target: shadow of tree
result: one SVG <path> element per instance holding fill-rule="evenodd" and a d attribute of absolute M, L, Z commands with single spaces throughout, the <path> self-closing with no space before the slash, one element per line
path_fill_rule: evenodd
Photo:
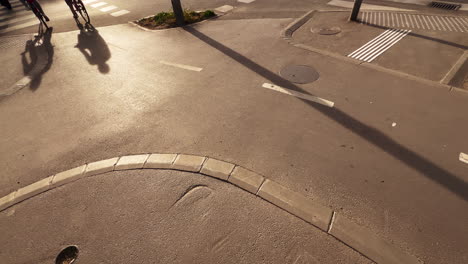
<path fill-rule="evenodd" d="M 382 151 L 387 153 L 418 172 L 449 190 L 464 200 L 468 201 L 468 184 L 464 180 L 460 179 L 455 175 L 401 144 L 377 129 L 367 125 L 346 113 L 338 108 L 331 108 L 302 99 L 298 99 L 353 133 L 377 147 Z M 194 27 L 186 26 L 183 29 L 195 37 L 251 70 L 275 84 L 306 94 L 310 93 L 260 65 L 232 49 L 213 39 L 199 31 Z"/>

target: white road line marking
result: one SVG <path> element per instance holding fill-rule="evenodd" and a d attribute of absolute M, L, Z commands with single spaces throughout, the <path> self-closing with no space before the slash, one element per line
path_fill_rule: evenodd
<path fill-rule="evenodd" d="M 92 6 L 91 7 L 95 8 L 103 6 L 107 4 L 106 2 L 99 2 L 95 4 L 90 5 Z"/>
<path fill-rule="evenodd" d="M 450 18 L 444 17 L 441 18 L 445 21 L 444 22 L 448 23 L 446 24 L 455 30 L 453 31 L 458 31 L 458 30 L 455 26 L 449 19 Z"/>
<path fill-rule="evenodd" d="M 233 8 L 234 10 L 234 7 L 229 5 L 226 5 L 219 7 L 214 10 L 224 13 L 225 13 L 232 10 Z"/>
<path fill-rule="evenodd" d="M 102 12 L 107 12 L 113 10 L 117 8 L 117 7 L 112 5 L 110 6 L 105 7 L 99 10 Z"/>
<path fill-rule="evenodd" d="M 365 44 L 359 48 L 348 55 L 348 57 L 352 57 L 352 56 L 356 55 L 368 47 L 372 46 L 373 44 L 377 42 L 384 37 L 392 32 L 392 30 L 387 30 L 383 32 L 375 38 Z"/>
<path fill-rule="evenodd" d="M 371 53 L 377 49 L 386 42 L 391 40 L 394 36 L 398 35 L 398 32 L 400 32 L 396 29 L 391 29 L 386 31 L 387 34 L 361 51 L 354 55 L 352 57 L 356 59 L 360 59 L 361 61 L 361 58 Z"/>
<path fill-rule="evenodd" d="M 454 21 L 456 21 L 463 27 L 465 31 L 468 30 L 468 27 L 464 25 L 458 17 L 454 18 Z"/>
<path fill-rule="evenodd" d="M 417 22 L 415 17 L 413 16 L 408 16 L 410 21 L 412 25 L 415 25 L 418 29 L 420 28 L 418 23 Z"/>
<path fill-rule="evenodd" d="M 424 28 L 423 27 L 421 20 L 417 17 L 419 16 L 415 15 L 414 18 L 418 26 L 418 28 Z M 421 27 L 419 25 L 419 23 L 421 23 Z"/>
<path fill-rule="evenodd" d="M 39 20 L 33 20 L 33 21 L 26 23 L 25 23 L 11 27 L 6 28 L 2 30 L 0 30 L 0 33 L 5 33 L 13 31 L 19 29 L 25 28 L 31 26 L 33 26 L 39 24 Z"/>
<path fill-rule="evenodd" d="M 423 29 L 427 29 L 426 28 L 424 25 L 424 21 L 422 21 L 422 18 L 420 16 L 416 15 L 415 16 L 418 20 L 420 24 L 421 22 L 421 26 Z"/>
<path fill-rule="evenodd" d="M 438 20 L 439 25 L 442 27 L 443 31 L 446 31 L 447 30 L 442 22 L 438 16 L 434 16 L 434 18 L 437 22 Z"/>
<path fill-rule="evenodd" d="M 373 60 L 391 47 L 399 41 L 404 37 L 411 31 L 409 30 L 389 29 L 381 34 L 358 49 L 347 56 L 349 57 L 368 62 L 372 62 Z"/>
<path fill-rule="evenodd" d="M 436 30 L 429 19 L 426 19 L 426 16 L 422 15 L 421 16 L 422 18 L 426 24 L 428 28 L 429 29 Z"/>
<path fill-rule="evenodd" d="M 456 20 L 452 18 L 454 17 L 450 17 L 449 19 L 458 30 L 458 31 L 463 32 L 465 31 L 460 27 L 460 25 L 455 21 Z"/>
<path fill-rule="evenodd" d="M 238 2 L 245 3 L 249 4 L 250 3 L 254 2 L 256 0 L 238 0 Z"/>
<path fill-rule="evenodd" d="M 437 22 L 433 16 L 427 16 L 428 19 L 431 23 L 431 20 L 434 22 L 435 28 L 438 28 L 436 29 L 441 31 L 442 30 L 441 27 L 440 28 Z"/>
<path fill-rule="evenodd" d="M 387 44 L 386 46 L 382 47 L 380 51 L 375 54 L 374 55 L 374 56 L 367 58 L 367 62 L 372 62 L 375 58 L 379 56 L 384 52 L 394 45 L 398 42 L 409 33 L 412 31 L 410 30 L 405 30 L 403 34 L 399 34 L 401 35 L 397 38 L 393 40 L 393 42 Z"/>
<path fill-rule="evenodd" d="M 460 161 L 468 164 L 468 154 L 462 153 L 460 153 L 459 158 Z"/>
<path fill-rule="evenodd" d="M 99 0 L 84 0 L 83 3 L 85 4 L 89 4 L 97 1 Z"/>
<path fill-rule="evenodd" d="M 387 36 L 386 38 L 381 41 L 376 45 L 375 45 L 369 50 L 360 55 L 355 57 L 357 59 L 367 61 L 366 58 L 369 58 L 367 57 L 371 56 L 377 52 L 388 43 L 391 42 L 399 36 L 401 30 L 397 29 L 394 29 L 392 33 Z"/>
<path fill-rule="evenodd" d="M 35 15 L 33 14 L 29 14 L 31 15 L 23 16 L 15 17 L 15 18 L 7 20 L 4 22 L 0 22 L 0 26 L 10 25 L 11 24 L 17 22 L 33 19 L 37 19 Z"/>
<path fill-rule="evenodd" d="M 173 63 L 161 60 L 160 63 L 163 64 L 167 65 L 184 69 L 194 71 L 201 72 L 203 68 L 196 67 L 187 65 Z"/>
<path fill-rule="evenodd" d="M 111 14 L 112 16 L 117 17 L 130 13 L 130 11 L 126 10 L 122 10 L 112 13 Z"/>
<path fill-rule="evenodd" d="M 410 25 L 409 18 L 410 20 L 410 16 L 405 14 L 404 16 L 407 27 L 414 28 L 414 25 L 411 23 Z"/>
<path fill-rule="evenodd" d="M 261 87 L 265 88 L 279 92 L 293 96 L 299 98 L 317 103 L 330 107 L 334 107 L 334 102 L 318 97 L 302 93 L 288 89 L 272 84 L 266 83 L 265 83 Z"/>

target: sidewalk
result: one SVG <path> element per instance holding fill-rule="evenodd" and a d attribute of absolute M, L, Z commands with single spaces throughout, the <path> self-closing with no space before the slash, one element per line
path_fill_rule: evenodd
<path fill-rule="evenodd" d="M 55 60 L 36 92 L 24 89 L 0 102 L 0 123 L 8 124 L 1 134 L 0 166 L 4 169 L 4 178 L 0 178 L 0 194 L 4 195 L 15 189 L 78 165 L 115 156 L 150 152 L 189 153 L 220 158 L 256 171 L 322 204 L 327 205 L 427 263 L 464 263 L 468 257 L 463 248 L 468 238 L 461 220 L 467 217 L 466 193 L 467 166 L 458 160 L 459 152 L 468 152 L 466 133 L 468 121 L 466 114 L 468 95 L 377 71 L 294 47 L 278 37 L 280 33 L 293 19 L 210 20 L 187 30 L 179 29 L 155 32 L 146 32 L 129 25 L 98 28 L 99 36 L 90 41 L 89 50 L 109 50 L 109 55 L 91 60 L 75 47 L 78 41 L 78 32 L 54 34 Z M 286 81 L 277 74 L 286 65 L 309 65 L 316 69 L 320 76 L 314 83 L 296 85 Z M 263 88 L 265 82 L 333 101 L 336 107 L 331 108 Z M 160 63 L 161 61 L 200 68 L 195 71 Z M 108 71 L 100 71 L 100 64 L 108 64 Z"/>
<path fill-rule="evenodd" d="M 462 20 L 463 16 L 426 14 L 417 12 L 364 11 L 360 13 L 359 19 L 363 23 L 349 22 L 349 11 L 342 12 L 315 12 L 310 20 L 294 33 L 293 38 L 294 43 L 304 44 L 311 47 L 353 58 L 359 63 L 371 62 L 382 67 L 398 71 L 438 82 L 442 80 L 457 62 L 468 47 L 468 40 L 466 36 L 468 29 L 468 21 Z M 333 28 L 338 29 L 336 34 L 324 34 L 321 30 Z M 406 34 L 388 33 L 392 28 L 399 29 Z"/>
<path fill-rule="evenodd" d="M 358 253 L 303 221 L 260 199 L 229 184 L 206 177 L 186 172 L 157 170 L 107 173 L 68 184 L 23 202 L 0 214 L 1 249 L 0 258 L 4 263 L 54 263 L 59 252 L 68 245 L 76 245 L 79 250 L 77 263 L 285 263 L 372 263 Z"/>

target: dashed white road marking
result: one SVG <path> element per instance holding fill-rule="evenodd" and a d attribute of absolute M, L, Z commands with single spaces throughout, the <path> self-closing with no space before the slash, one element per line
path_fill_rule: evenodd
<path fill-rule="evenodd" d="M 184 69 L 194 71 L 200 72 L 204 68 L 202 68 L 186 65 L 174 63 L 169 62 L 161 60 L 160 63 L 166 65 L 167 65 Z"/>
<path fill-rule="evenodd" d="M 106 2 L 97 2 L 99 3 L 92 4 L 91 7 L 95 8 L 103 6 L 107 4 Z"/>
<path fill-rule="evenodd" d="M 231 11 L 233 8 L 234 10 L 234 7 L 229 5 L 226 5 L 219 7 L 215 9 L 216 11 L 224 13 Z"/>
<path fill-rule="evenodd" d="M 89 4 L 97 1 L 99 0 L 84 0 L 83 3 L 85 4 Z"/>
<path fill-rule="evenodd" d="M 254 2 L 256 0 L 237 0 L 238 2 L 245 3 L 249 4 L 250 3 Z"/>
<path fill-rule="evenodd" d="M 329 107 L 333 107 L 334 106 L 334 102 L 318 97 L 302 93 L 288 89 L 272 84 L 266 83 L 265 82 L 262 86 L 262 87 L 289 95 L 306 100 L 321 104 Z"/>
<path fill-rule="evenodd" d="M 460 161 L 465 163 L 468 164 L 468 154 L 462 153 L 460 153 L 459 158 Z"/>
<path fill-rule="evenodd" d="M 117 8 L 117 7 L 112 5 L 110 6 L 105 7 L 101 9 L 100 10 L 100 11 L 105 12 L 107 12 L 113 10 Z"/>
<path fill-rule="evenodd" d="M 112 16 L 117 17 L 130 13 L 130 11 L 126 10 L 122 10 L 112 13 L 111 14 Z"/>

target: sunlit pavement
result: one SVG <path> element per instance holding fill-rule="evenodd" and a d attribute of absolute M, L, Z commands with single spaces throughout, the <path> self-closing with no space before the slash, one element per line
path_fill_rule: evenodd
<path fill-rule="evenodd" d="M 464 263 L 468 257 L 464 249 L 468 238 L 464 219 L 468 217 L 467 192 L 468 165 L 459 160 L 459 153 L 468 151 L 468 143 L 466 139 L 468 94 L 398 77 L 295 48 L 279 38 L 280 31 L 293 19 L 257 19 L 209 21 L 190 28 L 147 33 L 129 24 L 98 28 L 94 33 L 76 31 L 52 34 L 53 60 L 49 69 L 41 74 L 40 82 L 0 101 L 1 144 L 0 157 L 3 176 L 0 180 L 0 195 L 6 195 L 12 190 L 59 172 L 88 162 L 131 153 L 166 152 L 205 155 L 241 164 L 335 209 L 429 263 Z M 310 65 L 319 72 L 320 78 L 312 84 L 296 85 L 286 81 L 277 74 L 286 65 Z M 265 82 L 335 102 L 333 108 L 264 88 Z"/>

